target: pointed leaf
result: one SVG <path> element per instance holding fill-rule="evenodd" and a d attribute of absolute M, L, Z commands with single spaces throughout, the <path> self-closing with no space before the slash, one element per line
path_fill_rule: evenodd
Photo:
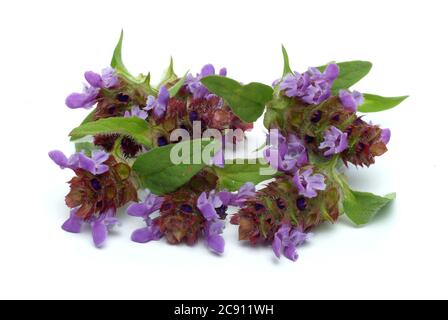
<path fill-rule="evenodd" d="M 188 75 L 188 71 L 187 71 L 182 78 L 177 81 L 175 85 L 174 85 L 168 90 L 170 95 L 170 97 L 175 97 L 184 84 L 187 76 Z"/>
<path fill-rule="evenodd" d="M 103 134 L 109 134 L 116 133 L 132 137 L 135 141 L 148 147 L 152 147 L 152 143 L 150 137 L 151 130 L 147 122 L 137 117 L 128 118 L 120 117 L 108 118 L 86 123 L 74 129 L 70 134 L 70 136 L 81 136 Z"/>
<path fill-rule="evenodd" d="M 86 118 L 82 121 L 80 125 L 81 125 L 94 121 L 94 117 L 95 109 L 94 110 L 90 112 Z M 72 135 L 70 139 L 70 141 L 74 141 L 82 138 L 86 135 Z"/>
<path fill-rule="evenodd" d="M 194 140 L 192 141 L 186 141 L 155 148 L 137 158 L 133 166 L 133 170 L 138 176 L 142 186 L 149 189 L 155 194 L 162 195 L 174 191 L 186 183 L 203 168 L 208 164 L 202 162 L 201 156 L 199 163 L 195 163 L 194 155 L 195 145 L 202 151 L 204 147 L 212 142 L 208 140 Z M 175 147 L 184 150 L 185 147 L 189 152 L 188 163 L 183 163 L 175 164 L 171 157 L 171 153 Z"/>
<path fill-rule="evenodd" d="M 158 90 L 161 86 L 173 81 L 174 81 L 178 78 L 174 71 L 173 60 L 173 59 L 171 56 L 169 67 L 165 71 L 161 81 L 160 82 L 157 86 L 157 88 Z"/>
<path fill-rule="evenodd" d="M 358 107 L 358 111 L 368 113 L 373 112 L 377 112 L 387 110 L 393 108 L 398 105 L 409 96 L 389 97 L 382 97 L 377 95 L 369 94 L 364 94 L 364 103 Z"/>
<path fill-rule="evenodd" d="M 282 44 L 282 51 L 284 63 L 283 72 L 283 76 L 293 73 L 293 72 L 290 67 L 288 54 L 285 47 Z"/>
<path fill-rule="evenodd" d="M 263 114 L 266 103 L 272 99 L 273 93 L 273 89 L 269 86 L 259 83 L 253 82 L 246 85 L 242 85 L 238 82 L 230 78 L 219 76 L 209 76 L 202 79 L 201 81 L 210 91 L 224 99 L 229 105 L 234 113 L 242 120 L 248 122 L 254 122 Z"/>
<path fill-rule="evenodd" d="M 388 194 L 383 197 L 371 193 L 365 192 L 361 192 L 350 190 L 346 190 L 343 205 L 345 213 L 351 221 L 357 225 L 363 225 L 369 222 L 379 211 L 396 197 L 395 193 Z"/>
<path fill-rule="evenodd" d="M 218 183 L 221 189 L 227 189 L 230 191 L 236 191 L 243 185 L 247 182 L 251 182 L 255 184 L 255 185 L 263 181 L 273 178 L 276 174 L 272 173 L 268 174 L 260 174 L 264 168 L 265 170 L 270 169 L 269 165 L 263 163 L 263 161 L 258 159 L 256 164 L 249 164 L 246 159 L 244 164 L 237 164 L 244 161 L 240 160 L 232 160 L 236 163 L 229 164 L 225 164 L 224 168 L 212 167 L 218 176 Z"/>

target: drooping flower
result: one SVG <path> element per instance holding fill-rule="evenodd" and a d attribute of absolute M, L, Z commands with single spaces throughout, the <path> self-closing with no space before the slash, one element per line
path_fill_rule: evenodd
<path fill-rule="evenodd" d="M 73 170 L 82 169 L 87 171 L 94 175 L 99 175 L 104 173 L 108 171 L 109 167 L 103 163 L 109 159 L 109 154 L 103 151 L 99 150 L 93 150 L 91 158 L 87 157 L 83 152 L 79 152 L 74 154 L 68 159 L 61 151 L 55 150 L 49 152 L 49 156 L 55 163 L 61 167 L 61 169 L 69 168 Z"/>
<path fill-rule="evenodd" d="M 391 135 L 391 130 L 387 128 L 383 129 L 382 128 L 381 135 L 381 140 L 386 146 L 389 143 Z"/>
<path fill-rule="evenodd" d="M 95 246 L 99 248 L 99 247 L 103 246 L 107 238 L 108 233 L 110 229 L 119 224 L 118 220 L 115 216 L 115 212 L 111 209 L 97 217 L 91 219 L 90 223 L 92 231 L 92 236 Z"/>
<path fill-rule="evenodd" d="M 161 239 L 163 236 L 162 231 L 161 233 L 160 227 L 151 219 L 149 218 L 145 220 L 145 221 L 147 225 L 146 227 L 138 229 L 133 232 L 131 236 L 131 240 L 138 243 L 146 243 L 152 241 Z"/>
<path fill-rule="evenodd" d="M 129 112 L 129 110 L 125 111 L 124 117 L 128 118 L 135 117 L 139 118 L 145 121 L 148 116 L 148 114 L 146 111 L 142 110 L 141 110 L 139 106 L 133 106 Z"/>
<path fill-rule="evenodd" d="M 97 103 L 100 93 L 100 88 L 113 88 L 119 84 L 119 80 L 116 74 L 116 71 L 112 68 L 106 68 L 102 70 L 102 74 L 100 75 L 92 71 L 87 71 L 84 75 L 86 80 L 90 86 L 85 86 L 82 93 L 73 93 L 69 95 L 66 99 L 66 105 L 70 108 L 74 109 L 81 108 L 89 109 L 90 108 Z"/>
<path fill-rule="evenodd" d="M 83 224 L 88 224 L 91 226 L 92 238 L 94 243 L 97 248 L 103 246 L 107 238 L 108 233 L 111 228 L 119 223 L 118 219 L 115 216 L 115 212 L 112 208 L 103 213 L 100 213 L 97 217 L 93 217 L 87 220 L 84 220 L 77 216 L 79 208 L 73 208 L 70 212 L 70 217 L 66 220 L 62 226 L 62 229 L 68 232 L 73 233 L 80 233 Z"/>
<path fill-rule="evenodd" d="M 306 149 L 302 141 L 296 136 L 292 134 L 288 135 L 288 140 L 276 129 L 272 129 L 268 137 L 270 147 L 264 151 L 264 156 L 267 162 L 275 169 L 285 172 L 290 172 L 295 168 L 299 167 L 308 162 L 308 157 Z"/>
<path fill-rule="evenodd" d="M 230 206 L 242 207 L 248 199 L 255 196 L 256 192 L 255 185 L 251 182 L 246 182 L 236 193 L 232 193 L 224 191 L 218 193 L 219 197 L 225 206 L 231 205 Z"/>
<path fill-rule="evenodd" d="M 324 134 L 324 141 L 319 145 L 319 149 L 324 149 L 329 148 L 324 153 L 325 156 L 329 156 L 331 155 L 340 153 L 345 150 L 348 146 L 347 133 L 343 132 L 334 126 L 331 126 Z"/>
<path fill-rule="evenodd" d="M 91 107 L 97 103 L 97 100 L 99 96 L 99 92 L 100 92 L 99 88 L 93 87 L 89 87 L 85 86 L 83 92 L 81 93 L 73 93 L 71 94 L 67 97 L 65 102 L 67 106 L 68 107 L 72 109 L 82 108 L 86 109 L 90 109 Z"/>
<path fill-rule="evenodd" d="M 140 217 L 144 219 L 148 219 L 151 214 L 156 211 L 159 210 L 164 200 L 164 198 L 151 193 L 148 189 L 144 191 L 149 193 L 148 194 L 143 202 L 137 203 L 133 203 L 128 207 L 127 211 L 128 215 L 136 217 Z"/>
<path fill-rule="evenodd" d="M 204 231 L 205 241 L 208 248 L 212 251 L 218 254 L 222 254 L 224 251 L 225 243 L 224 239 L 221 235 L 225 226 L 223 221 L 219 220 L 213 221 L 207 221 L 205 227 Z"/>
<path fill-rule="evenodd" d="M 216 210 L 216 208 L 220 208 L 223 204 L 223 202 L 220 197 L 215 191 L 210 191 L 208 197 L 206 192 L 202 192 L 198 198 L 197 200 L 197 204 L 196 204 L 198 208 L 201 212 L 203 216 L 207 221 L 211 221 L 219 218 L 219 216 Z"/>
<path fill-rule="evenodd" d="M 119 84 L 119 80 L 116 73 L 116 70 L 110 67 L 103 69 L 101 75 L 98 74 L 92 71 L 87 71 L 84 75 L 86 80 L 92 87 L 99 88 L 104 88 L 109 89 L 115 87 Z"/>
<path fill-rule="evenodd" d="M 357 111 L 357 107 L 363 103 L 364 99 L 363 94 L 357 91 L 350 92 L 347 90 L 340 90 L 339 94 L 339 98 L 345 109 L 351 112 L 355 112 Z"/>
<path fill-rule="evenodd" d="M 215 75 L 215 67 L 211 64 L 206 64 L 201 70 L 201 72 L 194 77 L 192 74 L 188 74 L 185 81 L 185 85 L 188 91 L 192 94 L 194 99 L 202 98 L 206 97 L 211 94 L 206 87 L 202 84 L 200 80 L 206 76 Z M 219 72 L 219 76 L 226 76 L 227 72 L 226 68 L 222 68 Z"/>
<path fill-rule="evenodd" d="M 324 175 L 320 174 L 313 174 L 313 170 L 309 168 L 303 171 L 299 170 L 296 172 L 293 178 L 293 182 L 298 189 L 299 190 L 299 194 L 305 197 L 309 198 L 313 198 L 317 196 L 317 190 L 325 190 L 326 187 Z"/>
<path fill-rule="evenodd" d="M 153 110 L 153 114 L 154 114 L 156 118 L 160 119 L 161 118 L 165 115 L 170 97 L 169 91 L 168 91 L 164 85 L 160 89 L 157 99 L 153 96 L 152 95 L 148 96 L 146 106 L 144 109 L 145 111 Z"/>
<path fill-rule="evenodd" d="M 284 256 L 293 261 L 296 261 L 298 258 L 298 254 L 296 248 L 298 245 L 302 245 L 304 243 L 310 238 L 311 234 L 303 232 L 295 228 L 293 228 L 289 225 L 283 224 L 276 233 L 272 244 L 272 248 L 278 259 L 283 251 Z"/>

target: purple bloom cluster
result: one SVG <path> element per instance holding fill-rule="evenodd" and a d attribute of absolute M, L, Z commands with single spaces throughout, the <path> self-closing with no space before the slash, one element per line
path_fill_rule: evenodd
<path fill-rule="evenodd" d="M 296 172 L 293 178 L 293 182 L 298 189 L 299 190 L 299 194 L 305 197 L 309 198 L 313 198 L 317 196 L 317 190 L 325 190 L 326 186 L 325 182 L 325 177 L 321 174 L 313 174 L 312 169 L 307 169 L 302 172 L 299 170 Z"/>
<path fill-rule="evenodd" d="M 152 111 L 155 117 L 159 119 L 163 117 L 165 115 L 170 97 L 169 91 L 167 90 L 165 86 L 162 86 L 159 91 L 158 97 L 157 98 L 151 95 L 149 95 L 147 99 L 146 105 L 147 106 L 143 109 L 147 111 L 153 110 Z"/>
<path fill-rule="evenodd" d="M 62 229 L 68 232 L 73 233 L 80 233 L 82 228 L 83 224 L 89 224 L 91 227 L 92 236 L 95 246 L 99 248 L 103 246 L 107 238 L 108 233 L 111 228 L 119 224 L 119 220 L 115 217 L 115 213 L 113 210 L 109 210 L 106 212 L 101 214 L 97 217 L 95 217 L 87 221 L 83 220 L 76 215 L 78 208 L 73 208 L 70 213 L 70 217 L 66 220 L 62 226 Z"/>
<path fill-rule="evenodd" d="M 139 106 L 133 106 L 130 111 L 125 111 L 124 117 L 128 118 L 135 117 L 145 120 L 147 119 L 148 115 L 147 111 L 141 110 Z"/>
<path fill-rule="evenodd" d="M 338 154 L 344 151 L 348 146 L 348 135 L 340 130 L 334 126 L 331 126 L 324 134 L 324 140 L 319 146 L 320 149 L 328 149 L 324 153 L 325 156 L 330 156 L 334 154 Z"/>
<path fill-rule="evenodd" d="M 290 172 L 308 162 L 308 154 L 303 142 L 296 136 L 292 134 L 288 135 L 288 140 L 276 129 L 272 129 L 268 137 L 269 148 L 265 150 L 264 155 L 267 162 L 274 168 L 280 171 L 286 172 Z"/>
<path fill-rule="evenodd" d="M 215 75 L 215 67 L 211 64 L 206 64 L 201 70 L 201 72 L 194 77 L 192 74 L 188 74 L 185 82 L 185 86 L 188 91 L 192 94 L 194 99 L 201 98 L 206 98 L 212 94 L 208 90 L 201 82 L 200 80 L 206 76 Z M 227 72 L 226 68 L 222 68 L 219 72 L 219 76 L 226 76 Z"/>
<path fill-rule="evenodd" d="M 119 82 L 115 69 L 109 67 L 102 70 L 102 75 L 98 74 L 92 71 L 87 71 L 84 75 L 86 80 L 90 86 L 85 85 L 83 93 L 73 93 L 69 95 L 66 99 L 66 105 L 70 108 L 74 109 L 81 108 L 89 109 L 96 104 L 99 97 L 100 89 L 104 88 L 109 89 L 118 86 Z"/>
<path fill-rule="evenodd" d="M 304 103 L 316 105 L 319 104 L 331 96 L 331 87 L 334 81 L 339 76 L 339 67 L 335 64 L 329 64 L 323 72 L 316 68 L 311 68 L 306 72 L 302 74 L 298 72 L 286 75 L 280 82 L 279 87 L 284 92 L 287 97 L 299 97 Z"/>
<path fill-rule="evenodd" d="M 355 112 L 357 111 L 357 107 L 363 103 L 364 99 L 363 94 L 357 91 L 350 92 L 347 90 L 340 90 L 339 94 L 339 98 L 345 109 L 351 112 Z"/>
<path fill-rule="evenodd" d="M 73 170 L 82 169 L 87 171 L 94 175 L 99 175 L 104 173 L 108 171 L 109 167 L 103 163 L 108 160 L 109 154 L 103 151 L 96 150 L 92 152 L 92 156 L 91 158 L 87 156 L 82 152 L 76 153 L 68 158 L 64 155 L 64 153 L 58 150 L 54 150 L 49 152 L 49 157 L 58 165 L 63 169 L 69 168 Z"/>
<path fill-rule="evenodd" d="M 143 202 L 139 203 L 134 203 L 129 206 L 127 210 L 128 215 L 143 218 L 144 222 L 146 223 L 146 227 L 139 229 L 135 230 L 131 236 L 132 241 L 140 243 L 145 243 L 154 240 L 158 240 L 163 236 L 158 226 L 153 221 L 150 216 L 151 214 L 160 209 L 164 199 L 151 193 L 149 190 L 145 190 L 148 194 Z"/>
<path fill-rule="evenodd" d="M 295 228 L 293 228 L 289 225 L 283 224 L 276 233 L 272 244 L 272 248 L 277 258 L 280 258 L 282 251 L 286 258 L 295 261 L 298 259 L 298 255 L 296 247 L 305 243 L 309 239 L 312 234 L 303 232 Z"/>

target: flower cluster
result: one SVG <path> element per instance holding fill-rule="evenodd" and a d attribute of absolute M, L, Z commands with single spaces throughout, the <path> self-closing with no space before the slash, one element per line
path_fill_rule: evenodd
<path fill-rule="evenodd" d="M 392 132 L 366 121 L 357 111 L 380 111 L 395 105 L 405 97 L 387 98 L 363 94 L 349 88 L 372 67 L 370 63 L 361 61 L 346 62 L 341 64 L 331 63 L 324 67 L 310 68 L 303 73 L 290 71 L 289 60 L 285 59 L 284 75 L 270 86 L 254 82 L 247 84 L 228 78 L 226 67 L 216 71 L 213 65 L 207 64 L 196 74 L 175 75 L 172 61 L 160 84 L 153 85 L 149 76 L 131 74 L 123 64 L 121 50 L 122 36 L 115 49 L 111 65 L 99 73 L 88 71 L 84 73 L 86 83 L 82 92 L 71 93 L 64 102 L 69 109 L 92 109 L 83 122 L 69 134 L 77 150 L 70 157 L 58 150 L 48 152 L 50 159 L 62 169 L 70 169 L 74 173 L 65 202 L 69 209 L 69 217 L 62 225 L 62 230 L 79 234 L 84 227 L 90 228 L 95 247 L 103 247 L 110 229 L 120 224 L 120 216 L 123 212 L 142 220 L 142 225 L 129 236 L 134 243 L 146 243 L 163 239 L 173 245 L 183 243 L 191 246 L 201 241 L 213 254 L 222 255 L 225 248 L 224 232 L 229 208 L 233 206 L 237 212 L 230 217 L 230 223 L 238 226 L 239 239 L 254 244 L 269 244 L 276 257 L 284 256 L 293 261 L 298 259 L 297 247 L 309 240 L 315 227 L 324 222 L 334 223 L 344 213 L 355 223 L 363 224 L 392 198 L 353 191 L 339 168 L 344 165 L 369 166 L 375 162 L 375 158 L 385 153 Z M 225 162 L 226 146 L 245 142 L 245 133 L 263 113 L 265 126 L 269 131 L 263 156 L 254 163 L 237 164 Z M 182 154 L 188 143 L 182 143 L 186 134 L 192 140 L 193 154 Z M 183 162 L 175 162 L 172 156 L 180 148 Z M 218 146 L 206 161 L 202 156 L 211 147 Z M 371 197 L 370 201 L 359 205 L 358 201 Z M 264 181 L 264 185 L 257 189 L 255 185 Z M 355 211 L 365 207 L 365 213 Z M 263 175 L 263 168 L 270 172 Z M 193 148 L 197 141 L 199 149 Z"/>

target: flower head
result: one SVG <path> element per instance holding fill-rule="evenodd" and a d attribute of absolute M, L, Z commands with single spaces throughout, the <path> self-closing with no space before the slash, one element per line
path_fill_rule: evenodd
<path fill-rule="evenodd" d="M 326 187 L 324 175 L 320 174 L 313 174 L 313 169 L 307 169 L 303 172 L 297 171 L 293 177 L 293 181 L 298 190 L 299 190 L 299 194 L 305 197 L 309 198 L 313 198 L 317 196 L 317 190 L 325 190 Z"/>
<path fill-rule="evenodd" d="M 341 90 L 339 93 L 339 98 L 345 109 L 351 112 L 355 112 L 357 111 L 357 107 L 363 103 L 364 99 L 363 94 L 357 91 L 353 91 L 352 93 L 347 90 Z"/>
<path fill-rule="evenodd" d="M 168 91 L 164 85 L 160 89 L 157 99 L 153 96 L 152 95 L 148 96 L 147 101 L 146 107 L 143 109 L 147 111 L 152 110 L 153 110 L 153 114 L 154 114 L 156 118 L 160 119 L 161 118 L 165 115 L 170 97 L 169 91 Z"/>
<path fill-rule="evenodd" d="M 343 152 L 348 146 L 347 133 L 344 133 L 334 126 L 331 126 L 324 134 L 324 141 L 319 145 L 319 149 L 324 149 L 329 148 L 324 153 L 325 156 L 329 156 L 335 154 Z"/>
<path fill-rule="evenodd" d="M 131 109 L 131 111 L 125 111 L 124 117 L 128 118 L 135 117 L 139 118 L 145 121 L 148 116 L 148 114 L 146 111 L 142 110 L 141 110 L 139 106 L 133 106 Z"/>
<path fill-rule="evenodd" d="M 119 80 L 116 73 L 116 70 L 110 67 L 103 69 L 101 75 L 98 74 L 92 71 L 87 71 L 84 75 L 86 80 L 92 87 L 99 88 L 105 88 L 107 89 L 115 87 L 119 84 Z"/>
<path fill-rule="evenodd" d="M 284 256 L 293 261 L 296 261 L 298 258 L 298 254 L 296 248 L 298 245 L 302 245 L 304 243 L 310 238 L 311 234 L 303 232 L 297 229 L 285 224 L 283 224 L 278 230 L 275 234 L 274 239 L 272 246 L 274 253 L 279 259 L 283 251 Z"/>

